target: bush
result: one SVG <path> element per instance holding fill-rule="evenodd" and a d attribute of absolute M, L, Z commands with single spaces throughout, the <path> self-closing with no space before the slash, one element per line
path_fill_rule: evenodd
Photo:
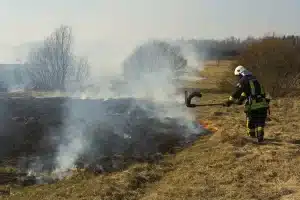
<path fill-rule="evenodd" d="M 224 74 L 224 78 L 218 83 L 219 88 L 224 91 L 232 91 L 233 83 L 236 81 L 233 72 L 234 68 L 238 65 L 243 65 L 253 73 L 264 86 L 267 92 L 273 97 L 279 97 L 294 94 L 299 94 L 300 88 L 300 45 L 298 37 L 277 37 L 273 36 L 271 37 L 266 37 L 253 43 L 249 44 L 247 48 L 241 54 L 233 64 L 228 72 Z"/>
<path fill-rule="evenodd" d="M 172 72 L 174 76 L 179 76 L 183 74 L 187 64 L 187 60 L 183 56 L 179 47 L 171 45 L 166 42 L 155 40 L 154 41 L 150 41 L 136 48 L 128 58 L 124 61 L 123 70 L 123 75 L 126 80 L 133 80 L 143 78 L 144 75 L 154 72 L 159 72 L 164 69 L 168 69 Z"/>

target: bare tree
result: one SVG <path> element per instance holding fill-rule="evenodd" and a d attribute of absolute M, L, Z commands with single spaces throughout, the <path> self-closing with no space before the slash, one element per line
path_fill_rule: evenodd
<path fill-rule="evenodd" d="M 48 37 L 44 40 L 44 44 L 40 47 L 31 51 L 28 56 L 28 60 L 29 67 L 27 71 L 31 82 L 32 87 L 39 90 L 60 90 L 64 91 L 66 88 L 66 84 L 73 81 L 77 82 L 81 82 L 88 77 L 88 70 L 89 66 L 86 60 L 82 58 L 78 59 L 74 56 L 72 50 L 73 40 L 72 31 L 70 27 L 63 25 L 58 28 Z"/>
<path fill-rule="evenodd" d="M 86 59 L 82 57 L 80 57 L 77 61 L 74 66 L 74 81 L 79 82 L 83 81 L 87 79 L 88 79 L 89 75 L 89 64 L 87 60 L 88 59 Z"/>

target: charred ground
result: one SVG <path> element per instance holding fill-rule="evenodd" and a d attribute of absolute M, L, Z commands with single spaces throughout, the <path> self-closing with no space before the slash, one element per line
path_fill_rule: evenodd
<path fill-rule="evenodd" d="M 174 153 L 176 147 L 182 147 L 194 140 L 197 136 L 206 133 L 191 121 L 186 124 L 183 120 L 164 116 L 158 116 L 157 108 L 162 111 L 163 106 L 149 101 L 130 98 L 101 100 L 102 99 L 86 100 L 67 98 L 20 98 L 1 98 L 0 103 L 2 110 L 1 138 L 0 142 L 1 150 L 1 168 L 10 167 L 26 180 L 21 183 L 27 185 L 34 184 L 40 181 L 46 183 L 54 181 L 49 174 L 41 178 L 41 174 L 50 173 L 60 165 L 59 154 L 59 147 L 75 141 L 66 137 L 70 136 L 77 139 L 75 145 L 83 145 L 84 151 L 74 146 L 64 149 L 68 151 L 74 151 L 77 155 L 72 152 L 64 153 L 62 159 L 66 160 L 73 156 L 75 160 L 69 168 L 87 169 L 95 173 L 102 173 L 123 170 L 133 163 L 142 162 L 158 162 L 164 153 Z M 1 178 L 1 184 L 16 183 L 19 177 L 16 172 L 15 176 L 3 172 Z M 27 177 L 29 171 L 35 172 L 35 176 Z M 38 177 L 44 180 L 34 180 Z"/>

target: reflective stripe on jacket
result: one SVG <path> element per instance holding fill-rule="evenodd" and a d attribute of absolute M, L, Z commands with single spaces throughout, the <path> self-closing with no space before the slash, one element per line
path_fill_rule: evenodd
<path fill-rule="evenodd" d="M 269 107 L 269 103 L 267 99 L 265 97 L 265 92 L 263 87 L 258 81 L 255 76 L 251 75 L 246 75 L 248 76 L 243 76 L 239 81 L 237 85 L 236 89 L 233 93 L 229 98 L 230 102 L 231 101 L 237 100 L 240 104 L 246 100 L 245 106 L 245 110 L 246 112 L 263 108 L 267 108 Z"/>

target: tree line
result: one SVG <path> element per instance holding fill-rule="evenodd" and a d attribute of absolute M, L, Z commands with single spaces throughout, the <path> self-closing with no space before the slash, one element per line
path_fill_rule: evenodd
<path fill-rule="evenodd" d="M 187 61 L 183 53 L 179 44 L 188 45 L 192 46 L 195 53 L 199 58 L 199 60 L 233 60 L 237 63 L 245 65 L 265 79 L 267 76 L 270 81 L 265 83 L 270 91 L 274 94 L 282 95 L 278 92 L 282 88 L 286 88 L 285 91 L 292 90 L 298 87 L 300 67 L 300 61 L 299 57 L 300 49 L 300 36 L 292 35 L 288 35 L 278 36 L 274 34 L 261 37 L 249 37 L 243 40 L 233 37 L 226 38 L 222 40 L 198 40 L 194 39 L 190 40 L 177 40 L 176 44 L 167 41 L 157 40 L 153 40 L 136 47 L 128 57 L 123 61 L 123 80 L 140 79 L 142 74 L 158 71 L 166 67 L 172 71 L 175 76 L 182 74 L 187 66 Z M 46 38 L 41 46 L 30 51 L 26 65 L 26 69 L 21 70 L 22 73 L 15 72 L 15 78 L 22 81 L 22 75 L 26 74 L 30 81 L 30 88 L 34 90 L 40 90 L 47 91 L 56 90 L 65 91 L 68 87 L 73 86 L 80 88 L 89 77 L 90 67 L 88 60 L 86 58 L 75 55 L 73 51 L 73 47 L 74 39 L 71 27 L 62 25 L 56 29 Z M 231 81 L 223 80 L 219 84 L 222 89 L 232 87 Z M 278 80 L 271 83 L 270 80 Z"/>
<path fill-rule="evenodd" d="M 293 35 L 286 35 L 282 36 L 274 34 L 257 39 L 246 47 L 235 59 L 227 73 L 224 73 L 224 77 L 218 84 L 220 89 L 226 92 L 232 91 L 234 79 L 232 72 L 237 65 L 243 65 L 253 72 L 256 77 L 263 83 L 268 93 L 271 97 L 296 96 L 300 96 L 300 37 Z"/>

